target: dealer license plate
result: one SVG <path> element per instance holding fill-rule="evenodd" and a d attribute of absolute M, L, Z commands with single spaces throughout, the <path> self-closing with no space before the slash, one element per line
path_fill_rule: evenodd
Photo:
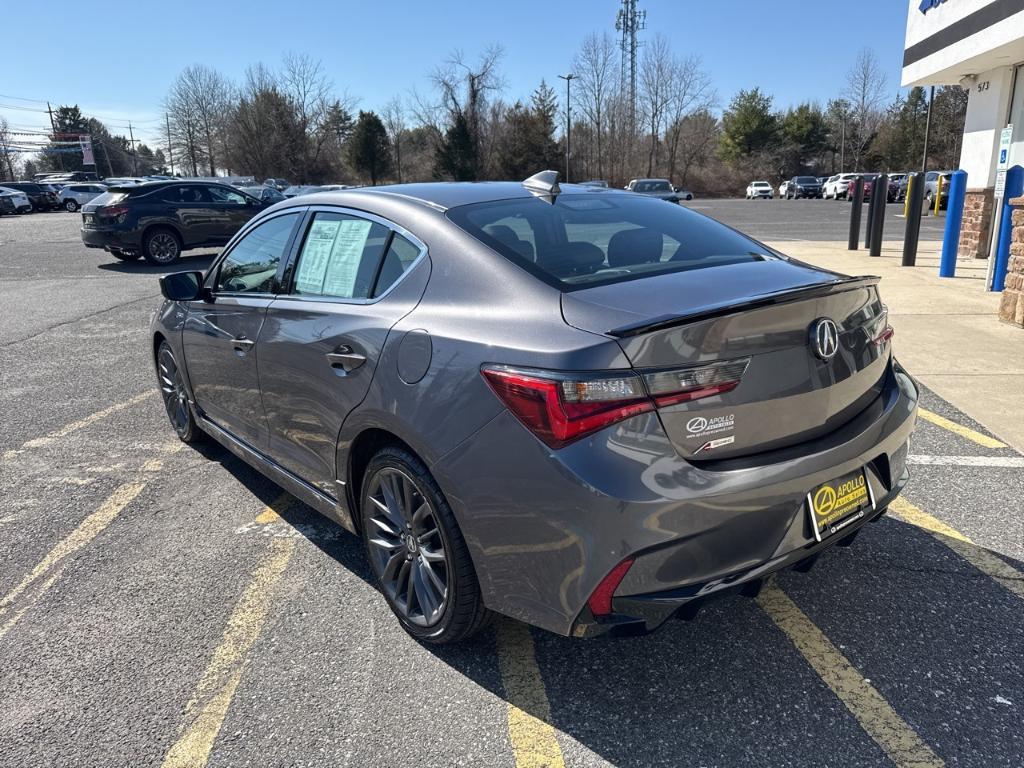
<path fill-rule="evenodd" d="M 860 469 L 818 486 L 808 494 L 808 504 L 812 527 L 816 540 L 820 541 L 839 532 L 864 517 L 874 506 L 873 498 L 864 469 Z"/>

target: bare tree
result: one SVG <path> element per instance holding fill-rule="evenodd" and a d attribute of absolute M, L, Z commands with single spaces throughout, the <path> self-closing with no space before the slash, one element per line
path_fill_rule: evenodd
<path fill-rule="evenodd" d="M 407 129 L 407 111 L 401 96 L 395 96 L 384 107 L 382 116 L 392 147 L 395 169 L 399 183 L 403 182 L 402 149 L 403 135 Z"/>
<path fill-rule="evenodd" d="M 4 164 L 0 169 L 0 173 L 6 173 L 5 180 L 13 180 L 16 178 L 12 158 L 13 151 L 10 148 L 10 134 L 8 121 L 2 116 L 0 116 L 0 154 L 2 154 Z"/>
<path fill-rule="evenodd" d="M 860 50 L 853 66 L 847 75 L 846 87 L 843 94 L 851 105 L 849 141 L 855 171 L 860 169 L 864 155 L 884 117 L 883 107 L 886 89 L 886 77 L 875 55 L 870 49 L 865 48 Z"/>
<path fill-rule="evenodd" d="M 703 151 L 711 149 L 706 143 L 709 134 L 707 121 L 687 120 L 694 116 L 707 113 L 717 104 L 717 94 L 713 88 L 711 78 L 703 68 L 701 59 L 697 56 L 690 56 L 673 62 L 670 90 L 671 97 L 666 112 L 666 129 L 665 140 L 668 151 L 668 178 L 674 178 L 680 159 L 683 164 L 683 176 L 681 182 L 685 182 L 686 176 L 696 158 L 690 154 L 695 147 L 701 147 Z M 699 134 L 689 138 L 682 152 L 686 157 L 680 158 L 681 145 L 684 141 L 684 132 L 697 129 Z"/>
<path fill-rule="evenodd" d="M 619 92 L 617 49 L 609 34 L 606 32 L 599 36 L 595 32 L 587 36 L 573 61 L 573 72 L 576 77 L 575 101 L 577 109 L 591 125 L 596 146 L 596 169 L 598 178 L 604 178 L 605 167 L 604 162 L 603 139 L 607 129 L 607 115 L 610 99 Z"/>
<path fill-rule="evenodd" d="M 210 176 L 216 175 L 218 160 L 224 147 L 225 128 L 234 98 L 232 85 L 219 73 L 203 65 L 194 65 L 183 70 L 175 80 L 167 97 L 165 107 L 170 121 L 172 141 L 178 145 L 187 159 L 193 175 L 198 175 L 200 165 L 208 166 Z"/>
<path fill-rule="evenodd" d="M 640 68 L 639 84 L 642 119 L 648 133 L 648 153 L 647 176 L 653 175 L 661 135 L 667 111 L 673 98 L 673 80 L 675 76 L 675 68 L 669 42 L 664 35 L 658 34 L 646 46 Z"/>
<path fill-rule="evenodd" d="M 695 168 L 704 168 L 710 160 L 714 159 L 714 148 L 718 139 L 720 128 L 717 118 L 708 110 L 702 109 L 682 117 L 670 127 L 670 132 L 677 137 L 676 141 L 671 150 L 669 178 L 674 178 L 678 171 L 679 184 L 686 186 L 691 171 Z"/>

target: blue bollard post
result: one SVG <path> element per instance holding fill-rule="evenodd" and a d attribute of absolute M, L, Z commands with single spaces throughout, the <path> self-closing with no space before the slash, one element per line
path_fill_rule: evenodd
<path fill-rule="evenodd" d="M 1012 231 L 1012 213 L 1013 209 L 1009 204 L 1010 199 L 1020 196 L 1024 190 L 1024 169 L 1019 164 L 1007 169 L 1006 175 L 999 234 L 993 276 L 992 291 L 1003 291 L 1009 260 L 1009 253 Z"/>
<path fill-rule="evenodd" d="M 962 170 L 957 170 L 952 175 L 948 197 L 946 218 L 939 273 L 939 277 L 954 277 L 955 273 L 957 256 L 966 189 L 967 173 Z"/>

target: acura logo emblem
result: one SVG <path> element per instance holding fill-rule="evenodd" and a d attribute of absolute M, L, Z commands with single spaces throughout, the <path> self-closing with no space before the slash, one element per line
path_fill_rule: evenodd
<path fill-rule="evenodd" d="M 828 318 L 820 318 L 811 325 L 810 332 L 810 343 L 815 354 L 822 360 L 830 360 L 838 352 L 838 329 L 834 321 Z"/>

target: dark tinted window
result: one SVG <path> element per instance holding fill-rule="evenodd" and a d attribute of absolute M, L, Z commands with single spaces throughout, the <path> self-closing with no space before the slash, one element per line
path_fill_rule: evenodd
<path fill-rule="evenodd" d="M 198 185 L 175 185 L 162 191 L 160 198 L 166 202 L 180 204 L 210 202 L 210 198 L 205 187 Z"/>
<path fill-rule="evenodd" d="M 217 283 L 217 291 L 237 293 L 266 293 L 274 291 L 274 281 L 279 264 L 292 232 L 301 214 L 297 212 L 272 218 L 249 231 L 232 249 L 220 266 Z"/>
<path fill-rule="evenodd" d="M 382 295 L 405 273 L 420 254 L 420 248 L 406 238 L 399 234 L 395 233 L 382 263 L 373 293 L 374 297 Z"/>
<path fill-rule="evenodd" d="M 800 184 L 814 184 L 819 182 L 816 177 L 803 176 L 805 177 L 797 177 L 796 181 Z"/>
<path fill-rule="evenodd" d="M 238 192 L 224 188 L 211 186 L 206 188 L 212 200 L 219 203 L 226 203 L 238 205 L 246 205 L 246 197 L 242 194 Z"/>
<path fill-rule="evenodd" d="M 370 297 L 379 266 L 391 233 L 387 227 L 363 218 L 337 213 L 318 212 L 315 216 L 306 235 L 297 263 L 293 292 L 298 295 L 348 299 L 365 299 Z"/>
<path fill-rule="evenodd" d="M 668 206 L 659 200 L 624 194 L 561 194 L 553 204 L 537 198 L 509 200 L 456 207 L 447 213 L 451 220 L 490 247 L 550 283 L 567 290 L 657 274 L 774 258 L 762 246 L 713 220 L 679 206 Z"/>

